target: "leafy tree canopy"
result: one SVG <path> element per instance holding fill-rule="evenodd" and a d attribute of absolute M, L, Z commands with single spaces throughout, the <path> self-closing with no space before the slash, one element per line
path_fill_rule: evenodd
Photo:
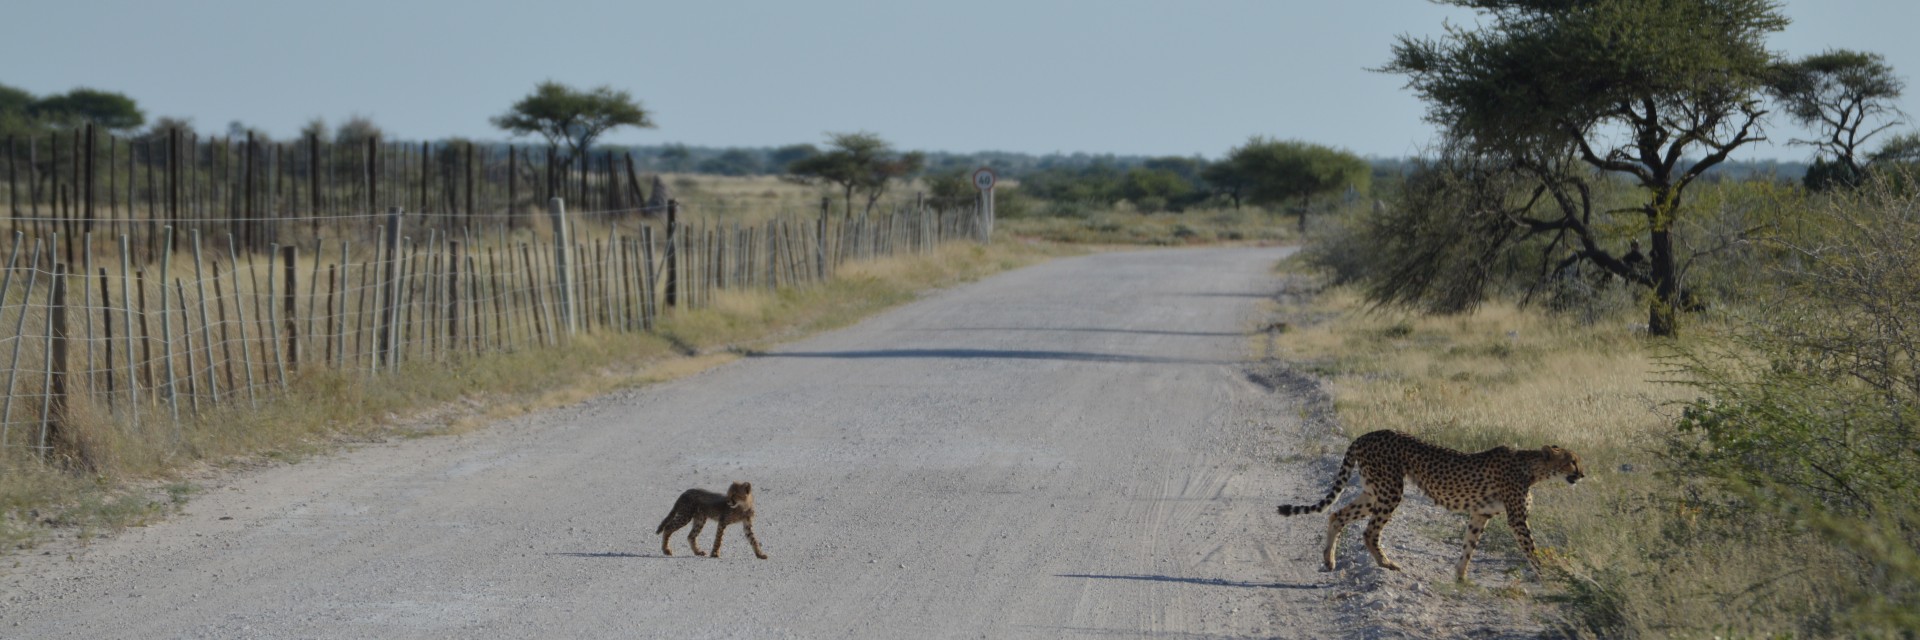
<path fill-rule="evenodd" d="M 24 115 L 37 100 L 33 93 L 8 85 L 0 84 L 0 114 L 9 114 Z"/>
<path fill-rule="evenodd" d="M 45 97 L 34 103 L 30 108 L 31 115 L 55 122 L 72 123 L 90 122 L 98 126 L 113 130 L 131 130 L 140 127 L 145 121 L 145 117 L 134 100 L 120 93 L 84 88 L 76 88 L 65 94 Z"/>
<path fill-rule="evenodd" d="M 1681 296 L 1670 233 L 1686 187 L 1738 147 L 1760 140 L 1761 93 L 1776 76 L 1776 56 L 1764 47 L 1766 37 L 1788 25 L 1775 0 L 1441 0 L 1449 4 L 1478 10 L 1487 18 L 1470 27 L 1450 25 L 1440 38 L 1401 36 L 1384 71 L 1407 75 L 1409 87 L 1428 104 L 1428 120 L 1440 126 L 1450 146 L 1492 158 L 1526 172 L 1560 210 L 1558 217 L 1513 217 L 1529 233 L 1575 234 L 1582 247 L 1581 256 L 1628 277 L 1628 270 L 1598 246 L 1587 223 L 1591 205 L 1588 178 L 1566 166 L 1568 157 L 1599 170 L 1631 176 L 1648 194 L 1642 210 L 1650 231 L 1650 285 L 1655 289 L 1648 330 L 1656 336 L 1673 333 L 1672 311 Z"/>
<path fill-rule="evenodd" d="M 1277 140 L 1256 136 L 1228 152 L 1227 157 L 1206 173 L 1207 178 L 1230 192 L 1236 203 L 1242 198 L 1259 205 L 1280 205 L 1291 202 L 1300 203 L 1301 226 L 1305 225 L 1306 205 L 1314 198 L 1341 192 L 1349 188 L 1365 190 L 1371 181 L 1371 165 L 1352 153 L 1317 144 L 1292 140 Z"/>
<path fill-rule="evenodd" d="M 381 128 L 368 116 L 355 114 L 337 126 L 334 130 L 333 140 L 335 145 L 364 144 L 369 138 L 382 138 L 386 136 Z"/>
<path fill-rule="evenodd" d="M 164 144 L 169 136 L 169 132 L 175 129 L 179 130 L 184 139 L 189 138 L 195 133 L 191 118 L 168 116 L 161 116 L 154 119 L 136 139 L 143 143 L 156 144 Z"/>
<path fill-rule="evenodd" d="M 782 170 L 799 160 L 820 153 L 819 149 L 811 144 L 796 144 L 776 148 L 768 155 L 767 164 L 777 170 Z"/>
<path fill-rule="evenodd" d="M 1900 124 L 1897 104 L 1905 85 L 1879 54 L 1842 50 L 1830 50 L 1778 66 L 1770 90 L 1789 117 L 1818 134 L 1812 139 L 1794 139 L 1792 143 L 1814 147 L 1842 171 L 1841 180 L 1851 185 L 1864 175 L 1865 164 L 1859 156 L 1859 150 L 1870 137 Z"/>
<path fill-rule="evenodd" d="M 1872 154 L 1872 162 L 1877 163 L 1896 163 L 1907 164 L 1920 163 L 1920 133 L 1909 132 L 1887 139 L 1880 149 Z"/>
<path fill-rule="evenodd" d="M 1765 37 L 1788 24 L 1774 0 L 1440 0 L 1448 4 L 1481 10 L 1491 18 L 1489 25 L 1475 30 L 1451 24 L 1440 39 L 1401 37 L 1384 71 L 1408 75 L 1410 87 L 1429 104 L 1428 118 L 1457 138 L 1485 149 L 1506 151 L 1566 145 L 1604 169 L 1637 173 L 1672 167 L 1681 157 L 1643 157 L 1642 150 L 1670 145 L 1676 150 L 1701 142 L 1717 148 L 1749 140 L 1745 126 L 1762 114 L 1753 95 L 1771 76 L 1775 56 L 1763 46 Z M 1617 141 L 1603 139 L 1608 127 L 1625 127 L 1635 133 L 1660 129 L 1650 140 L 1636 134 Z"/>
<path fill-rule="evenodd" d="M 828 133 L 830 148 L 826 151 L 799 159 L 787 165 L 787 171 L 794 179 L 804 182 L 817 182 L 836 185 L 842 188 L 846 204 L 846 215 L 850 218 L 853 195 L 858 191 L 868 195 L 868 210 L 883 195 L 892 180 L 911 176 L 924 166 L 925 156 L 919 152 L 897 153 L 890 144 L 876 134 L 862 131 L 850 133 Z"/>
<path fill-rule="evenodd" d="M 509 111 L 491 119 L 494 125 L 515 135 L 539 134 L 554 146 L 565 145 L 573 157 L 578 157 L 589 149 L 594 140 L 607 131 L 620 126 L 655 128 L 648 112 L 626 90 L 617 90 L 605 85 L 586 91 L 577 90 L 563 84 L 550 80 L 537 84 L 535 91 L 513 104 Z"/>

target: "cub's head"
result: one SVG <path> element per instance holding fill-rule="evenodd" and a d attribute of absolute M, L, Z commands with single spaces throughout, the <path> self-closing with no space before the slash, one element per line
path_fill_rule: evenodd
<path fill-rule="evenodd" d="M 752 499 L 751 493 L 752 489 L 750 482 L 734 482 L 730 486 L 727 492 L 727 500 L 730 507 L 737 507 L 743 505 L 752 505 Z"/>
<path fill-rule="evenodd" d="M 1571 451 L 1555 445 L 1546 445 L 1541 448 L 1544 459 L 1543 477 L 1563 476 L 1569 484 L 1573 484 L 1584 477 L 1584 469 L 1578 455 Z"/>

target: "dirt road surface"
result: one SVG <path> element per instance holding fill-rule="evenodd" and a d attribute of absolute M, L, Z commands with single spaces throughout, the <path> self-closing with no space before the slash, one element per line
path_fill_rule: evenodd
<path fill-rule="evenodd" d="M 1300 411 L 1246 374 L 1261 303 L 1280 285 L 1270 269 L 1284 248 L 1230 248 L 1116 253 L 1064 259 L 939 292 L 855 326 L 781 346 L 704 373 L 502 423 L 470 435 L 402 440 L 230 478 L 163 523 L 118 534 L 72 555 L 27 555 L 0 580 L 0 638 L 292 637 L 1321 637 L 1337 635 L 1333 577 L 1316 571 L 1317 526 L 1282 533 L 1272 505 L 1325 491 L 1319 467 L 1282 462 L 1320 436 L 1302 433 Z M 721 490 L 733 479 L 755 483 L 759 535 L 772 559 L 756 560 L 736 525 L 719 559 L 692 557 L 678 535 L 673 557 L 662 557 L 654 530 L 679 492 L 692 486 Z"/>

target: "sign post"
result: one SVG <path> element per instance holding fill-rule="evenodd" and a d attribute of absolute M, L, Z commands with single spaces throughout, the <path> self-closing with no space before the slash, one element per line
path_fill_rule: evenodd
<path fill-rule="evenodd" d="M 982 167 L 972 174 L 973 182 L 979 192 L 978 209 L 978 226 L 981 244 L 990 244 L 992 229 L 995 223 L 993 189 L 997 176 L 990 168 Z"/>

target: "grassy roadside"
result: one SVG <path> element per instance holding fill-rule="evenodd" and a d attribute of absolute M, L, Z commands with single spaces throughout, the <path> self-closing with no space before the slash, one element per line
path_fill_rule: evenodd
<path fill-rule="evenodd" d="M 688 375 L 730 360 L 734 353 L 841 326 L 915 298 L 921 291 L 961 283 L 1056 256 L 1077 253 L 1078 249 L 1043 243 L 1003 242 L 987 247 L 955 242 L 933 253 L 845 264 L 826 285 L 778 292 L 728 292 L 717 296 L 710 307 L 667 316 L 654 334 L 585 334 L 560 347 L 466 357 L 452 363 L 412 363 L 396 374 L 372 378 L 336 372 L 306 371 L 284 395 L 263 400 L 258 410 L 230 407 L 184 416 L 178 431 L 161 415 L 146 416 L 137 430 L 126 420 L 103 419 L 96 408 L 74 407 L 75 423 L 98 454 L 94 469 L 84 472 L 59 470 L 18 455 L 0 462 L 0 551 L 30 548 L 59 528 L 85 539 L 104 531 L 147 523 L 185 504 L 195 489 L 186 479 L 197 469 L 293 459 L 334 449 L 346 442 L 460 432 L 505 417 L 574 402 L 620 388 Z"/>
<path fill-rule="evenodd" d="M 1461 316 L 1429 316 L 1369 308 L 1355 291 L 1338 287 L 1276 312 L 1290 327 L 1275 340 L 1276 356 L 1325 380 L 1349 436 L 1389 427 L 1470 452 L 1501 444 L 1518 446 L 1563 445 L 1581 454 L 1591 476 L 1576 487 L 1536 487 L 1532 520 L 1549 576 L 1535 597 L 1558 607 L 1553 626 L 1574 637 L 1767 636 L 1806 628 L 1806 619 L 1836 609 L 1838 594 L 1822 585 L 1846 584 L 1845 562 L 1821 562 L 1820 555 L 1837 553 L 1805 532 L 1740 529 L 1703 516 L 1692 496 L 1705 489 L 1666 471 L 1661 454 L 1680 410 L 1676 403 L 1693 399 L 1698 391 L 1675 383 L 1658 346 L 1636 330 L 1637 316 L 1604 317 L 1589 323 L 1497 303 Z M 1518 554 L 1503 521 L 1497 520 L 1483 543 L 1486 553 Z M 1457 546 L 1462 532 L 1450 527 L 1421 533 Z"/>

